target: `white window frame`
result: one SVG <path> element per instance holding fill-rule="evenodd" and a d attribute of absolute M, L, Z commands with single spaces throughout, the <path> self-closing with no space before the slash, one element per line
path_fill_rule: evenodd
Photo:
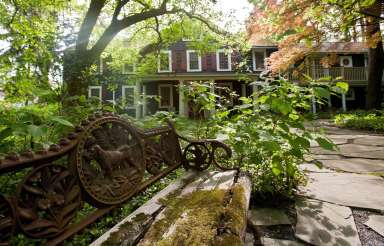
<path fill-rule="evenodd" d="M 172 72 L 172 51 L 170 50 L 161 50 L 158 58 L 158 71 L 159 73 Z M 162 52 L 164 54 L 168 54 L 168 58 L 169 64 L 168 70 L 161 70 L 160 61 L 161 63 L 161 56 Z"/>
<path fill-rule="evenodd" d="M 136 107 L 136 95 L 137 89 L 135 85 L 123 85 L 122 88 L 122 92 L 123 104 L 124 104 L 123 106 L 127 109 L 135 109 Z M 125 89 L 129 88 L 127 89 L 132 88 L 133 88 L 133 105 L 131 106 L 127 106 L 126 96 Z"/>
<path fill-rule="evenodd" d="M 216 59 L 217 71 L 232 71 L 232 58 L 231 60 L 232 51 L 228 51 L 228 54 L 225 49 L 220 49 L 216 51 Z M 228 68 L 224 69 L 221 69 L 220 66 L 220 53 L 225 53 L 223 54 L 227 55 L 228 64 Z"/>
<path fill-rule="evenodd" d="M 231 94 L 233 91 L 233 83 L 231 82 L 221 82 L 216 85 L 219 87 L 229 87 L 230 91 Z M 230 101 L 229 105 L 225 105 L 228 106 L 233 106 L 234 104 L 232 96 L 230 99 L 229 97 Z M 218 94 L 221 98 L 222 97 L 221 92 L 222 94 L 221 90 L 223 90 L 219 88 Z"/>
<path fill-rule="evenodd" d="M 201 56 L 198 51 L 194 50 L 188 50 L 186 51 L 187 59 L 187 72 L 201 72 L 202 70 L 202 60 Z M 199 68 L 197 69 L 191 69 L 190 66 L 190 53 L 197 53 L 198 57 L 198 62 Z"/>
<path fill-rule="evenodd" d="M 264 54 L 264 67 L 266 67 L 266 64 L 265 59 L 267 58 L 266 55 L 266 49 L 253 49 L 252 52 L 252 57 L 253 67 L 253 71 L 261 71 L 261 69 L 256 69 L 256 59 L 255 52 L 263 52 Z"/>
<path fill-rule="evenodd" d="M 102 86 L 89 86 L 88 89 L 88 98 L 91 98 L 92 96 L 91 90 L 92 91 L 94 89 L 98 89 L 99 91 L 99 98 L 101 102 L 102 100 Z"/>
<path fill-rule="evenodd" d="M 100 55 L 99 64 L 99 72 L 98 70 L 99 74 L 103 74 L 103 59 Z"/>
<path fill-rule="evenodd" d="M 171 84 L 161 84 L 159 85 L 158 86 L 158 94 L 160 98 L 159 103 L 159 108 L 162 109 L 167 109 L 169 110 L 174 107 L 173 98 L 173 85 Z M 161 88 L 169 88 L 170 92 L 170 105 L 166 106 L 161 105 Z"/>
<path fill-rule="evenodd" d="M 122 70 L 122 74 L 134 74 L 136 71 L 136 63 L 132 62 L 133 70 L 134 71 L 130 72 L 125 71 L 125 64 L 126 64 L 128 63 L 123 63 Z"/>
<path fill-rule="evenodd" d="M 352 56 L 340 56 L 339 58 L 339 62 L 341 67 L 353 67 L 353 63 Z M 348 59 L 350 63 L 350 64 L 349 66 L 345 66 L 342 62 L 344 59 Z"/>

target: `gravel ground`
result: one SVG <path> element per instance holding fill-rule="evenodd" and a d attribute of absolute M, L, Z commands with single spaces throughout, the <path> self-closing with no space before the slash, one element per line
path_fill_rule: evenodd
<path fill-rule="evenodd" d="M 363 246 L 384 246 L 384 237 L 383 237 L 379 234 L 367 226 L 363 224 L 364 222 L 368 221 L 368 216 L 372 214 L 378 214 L 376 213 L 365 210 L 352 208 L 352 212 L 354 217 L 355 222 L 359 235 L 362 245 Z"/>

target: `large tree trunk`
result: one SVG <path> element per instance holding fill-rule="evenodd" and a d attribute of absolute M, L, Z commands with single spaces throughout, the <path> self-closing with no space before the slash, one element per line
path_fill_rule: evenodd
<path fill-rule="evenodd" d="M 376 36 L 378 39 L 376 46 L 369 48 L 368 55 L 369 58 L 368 63 L 368 83 L 366 99 L 366 109 L 381 109 L 381 102 L 382 98 L 381 87 L 383 75 L 384 64 L 384 60 L 383 41 L 381 37 L 381 34 L 379 18 L 373 17 L 367 17 L 366 39 L 369 40 Z M 377 3 L 371 6 L 368 10 L 372 15 L 380 16 L 381 10 L 379 0 Z"/>

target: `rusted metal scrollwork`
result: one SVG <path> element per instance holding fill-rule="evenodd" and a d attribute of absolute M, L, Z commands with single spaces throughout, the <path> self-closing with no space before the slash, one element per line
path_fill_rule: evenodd
<path fill-rule="evenodd" d="M 0 194 L 0 245 L 7 245 L 8 240 L 10 239 L 14 232 L 16 227 L 16 223 L 15 212 L 10 201 Z"/>
<path fill-rule="evenodd" d="M 221 169 L 233 169 L 221 165 L 231 158 L 231 149 L 223 143 L 213 140 L 191 141 L 179 135 L 171 123 L 165 126 L 144 131 L 136 128 L 127 121 L 111 113 L 104 112 L 95 114 L 82 121 L 80 125 L 75 127 L 74 131 L 46 149 L 35 151 L 27 151 L 21 154 L 13 153 L 6 155 L 4 159 L 0 159 L 0 175 L 32 168 L 18 186 L 15 192 L 6 198 L 0 194 L 0 245 L 7 245 L 14 232 L 22 232 L 30 237 L 37 238 L 50 238 L 48 244 L 53 245 L 59 244 L 84 228 L 119 205 L 181 166 L 198 170 L 204 170 L 213 165 Z M 77 212 L 83 204 L 83 200 L 98 208 L 95 212 L 77 224 L 72 223 Z M 183 151 L 180 146 L 180 140 L 187 141 L 187 146 Z"/>
<path fill-rule="evenodd" d="M 145 157 L 146 167 L 148 172 L 154 175 L 159 174 L 164 166 L 168 166 L 169 167 L 181 162 L 181 154 L 180 147 L 178 144 L 178 140 L 177 136 L 171 128 L 166 131 L 155 137 L 149 137 L 145 139 Z"/>
<path fill-rule="evenodd" d="M 95 120 L 88 125 L 83 136 L 80 140 L 75 152 L 74 161 L 81 184 L 88 196 L 89 202 L 96 206 L 105 205 L 112 205 L 121 203 L 136 192 L 139 185 L 143 179 L 145 170 L 144 153 L 143 144 L 136 130 L 124 120 L 117 117 L 108 117 Z"/>
<path fill-rule="evenodd" d="M 182 158 L 183 166 L 187 169 L 192 169 L 200 171 L 207 169 L 211 165 L 213 164 L 222 170 L 230 170 L 235 168 L 228 167 L 224 167 L 220 162 L 230 159 L 232 154 L 231 150 L 228 146 L 221 142 L 214 140 L 204 140 L 202 141 L 191 141 L 184 150 Z"/>
<path fill-rule="evenodd" d="M 80 188 L 76 181 L 76 179 L 66 167 L 54 164 L 47 164 L 33 170 L 24 180 L 19 186 L 17 190 L 17 211 L 19 224 L 24 233 L 35 238 L 50 238 L 59 234 L 64 230 L 75 215 L 77 211 L 81 206 L 81 199 Z"/>

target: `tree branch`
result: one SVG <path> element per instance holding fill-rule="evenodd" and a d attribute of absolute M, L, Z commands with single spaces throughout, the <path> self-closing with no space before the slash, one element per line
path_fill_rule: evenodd
<path fill-rule="evenodd" d="M 113 21 L 111 22 L 116 21 L 119 19 L 117 19 L 121 11 L 121 9 L 131 0 L 119 0 L 113 14 L 112 20 Z"/>
<path fill-rule="evenodd" d="M 92 0 L 88 9 L 85 17 L 78 34 L 78 38 L 76 44 L 76 50 L 79 52 L 88 50 L 87 49 L 87 48 L 92 31 L 94 27 L 101 12 L 101 11 L 105 4 L 105 0 Z"/>

